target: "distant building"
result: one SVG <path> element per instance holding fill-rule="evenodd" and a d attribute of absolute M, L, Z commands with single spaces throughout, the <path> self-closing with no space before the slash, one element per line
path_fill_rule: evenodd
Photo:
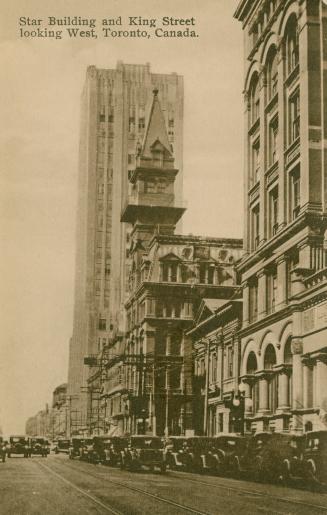
<path fill-rule="evenodd" d="M 71 428 L 69 424 L 69 418 L 67 408 L 67 382 L 57 386 L 53 392 L 52 406 L 49 410 L 48 403 L 43 411 L 41 410 L 34 416 L 27 419 L 25 431 L 28 436 L 43 436 L 53 440 L 59 437 L 65 437 L 70 435 Z"/>
<path fill-rule="evenodd" d="M 193 358 L 192 339 L 185 333 L 191 326 L 202 299 L 222 299 L 226 302 L 234 296 L 237 290 L 235 264 L 242 254 L 242 240 L 175 235 L 175 228 L 186 209 L 175 195 L 175 182 L 178 175 L 157 90 L 155 90 L 144 140 L 136 158 L 135 169 L 129 174 L 130 192 L 122 211 L 121 222 L 131 224 L 130 243 L 129 251 L 131 266 L 128 280 L 129 294 L 125 304 L 126 314 L 126 330 L 111 340 L 96 364 L 99 369 L 89 378 L 89 391 L 96 393 L 95 401 L 89 397 L 91 414 L 96 411 L 98 424 L 96 429 L 118 434 L 189 434 L 194 432 Z"/>
<path fill-rule="evenodd" d="M 149 65 L 130 65 L 118 62 L 116 69 L 97 69 L 94 65 L 88 68 L 82 99 L 78 194 L 75 299 L 73 333 L 70 344 L 68 380 L 68 393 L 73 425 L 82 427 L 86 424 L 88 368 L 84 366 L 84 357 L 98 354 L 113 336 L 124 328 L 124 306 L 128 285 L 129 261 L 126 255 L 130 229 L 127 225 L 120 224 L 120 213 L 128 195 L 128 175 L 135 167 L 136 154 L 144 136 L 146 119 L 151 103 L 151 93 L 154 87 L 158 88 L 168 132 L 169 145 L 173 145 L 176 161 L 182 172 L 183 110 L 183 78 L 174 73 L 167 75 L 151 73 Z M 180 196 L 182 191 L 182 173 L 180 172 L 176 188 Z"/>
<path fill-rule="evenodd" d="M 245 68 L 244 93 L 245 136 L 244 181 L 245 186 L 244 239 L 245 254 L 238 268 L 242 276 L 243 292 L 243 325 L 241 331 L 241 376 L 246 392 L 246 428 L 250 431 L 302 431 L 326 427 L 327 401 L 327 269 L 326 231 L 327 227 L 326 204 L 327 199 L 325 186 L 327 146 L 327 78 L 326 74 L 327 48 L 326 28 L 327 8 L 325 2 L 316 0 L 259 0 L 241 0 L 234 16 L 243 24 Z"/>

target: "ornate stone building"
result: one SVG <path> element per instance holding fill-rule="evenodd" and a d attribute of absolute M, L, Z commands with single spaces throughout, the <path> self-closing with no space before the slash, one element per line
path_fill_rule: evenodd
<path fill-rule="evenodd" d="M 192 339 L 185 333 L 193 324 L 194 315 L 202 299 L 230 299 L 236 292 L 236 279 L 235 262 L 240 258 L 242 250 L 242 240 L 175 235 L 175 228 L 186 208 L 175 197 L 175 182 L 178 175 L 157 90 L 155 92 L 144 140 L 136 159 L 136 168 L 129 174 L 130 193 L 122 213 L 121 222 L 131 224 L 130 249 L 131 267 L 129 277 L 129 295 L 125 305 L 126 311 L 126 330 L 124 335 L 117 335 L 107 347 L 99 398 L 105 409 L 106 429 L 110 432 L 123 433 L 184 434 L 194 429 L 193 412 L 194 403 L 193 386 L 193 358 Z"/>
<path fill-rule="evenodd" d="M 245 67 L 244 96 L 245 141 L 244 242 L 245 254 L 238 268 L 242 276 L 243 294 L 243 324 L 241 332 L 241 375 L 246 391 L 246 425 L 249 430 L 301 431 L 323 427 L 327 406 L 327 317 L 326 188 L 325 184 L 327 156 L 327 6 L 321 0 L 241 0 L 234 16 L 242 23 L 244 35 Z"/>

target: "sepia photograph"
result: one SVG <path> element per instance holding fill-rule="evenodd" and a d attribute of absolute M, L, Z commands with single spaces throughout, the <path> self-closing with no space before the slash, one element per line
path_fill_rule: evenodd
<path fill-rule="evenodd" d="M 327 512 L 327 0 L 56 0 L 3 0 L 0 7 L 1 118 L 0 145 L 1 330 L 0 355 L 0 515 L 86 515 L 90 514 L 147 515 L 321 514 Z"/>

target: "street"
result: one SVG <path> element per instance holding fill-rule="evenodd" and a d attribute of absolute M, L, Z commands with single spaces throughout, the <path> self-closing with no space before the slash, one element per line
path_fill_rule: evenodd
<path fill-rule="evenodd" d="M 102 514 L 106 513 L 136 515 L 157 514 L 174 515 L 187 513 L 200 514 L 289 514 L 317 514 L 327 512 L 327 494 L 317 493 L 285 487 L 189 473 L 168 471 L 165 475 L 145 471 L 133 473 L 109 467 L 68 459 L 67 455 L 50 455 L 47 459 L 36 457 L 27 459 L 16 457 L 8 459 L 5 463 L 0 465 L 1 514 L 29 515 L 74 514 Z"/>

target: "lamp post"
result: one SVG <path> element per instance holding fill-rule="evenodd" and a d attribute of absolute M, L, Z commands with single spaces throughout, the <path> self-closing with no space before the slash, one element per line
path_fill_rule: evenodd
<path fill-rule="evenodd" d="M 242 384 L 240 384 L 238 390 L 233 393 L 232 402 L 232 416 L 234 423 L 235 432 L 239 432 L 242 435 L 244 435 L 244 418 L 245 396 L 245 391 L 243 388 Z"/>

